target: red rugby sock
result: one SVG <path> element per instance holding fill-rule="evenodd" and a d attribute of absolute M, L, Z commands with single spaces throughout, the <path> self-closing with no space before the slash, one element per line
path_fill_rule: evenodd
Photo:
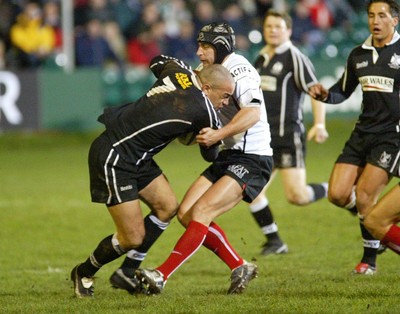
<path fill-rule="evenodd" d="M 229 242 L 224 232 L 216 223 L 212 222 L 210 225 L 208 233 L 203 244 L 204 246 L 213 252 L 232 270 L 239 266 L 241 266 L 244 262 L 242 258 L 238 255 Z"/>
<path fill-rule="evenodd" d="M 392 250 L 398 254 L 400 254 L 400 228 L 396 225 L 392 225 L 391 227 L 384 237 L 381 241 L 381 243 L 385 245 Z"/>
<path fill-rule="evenodd" d="M 164 280 L 166 280 L 191 256 L 200 248 L 205 238 L 208 231 L 208 227 L 200 223 L 195 221 L 191 221 L 188 226 L 186 230 L 176 244 L 171 254 L 163 264 L 156 268 L 158 270 L 164 275 Z"/>

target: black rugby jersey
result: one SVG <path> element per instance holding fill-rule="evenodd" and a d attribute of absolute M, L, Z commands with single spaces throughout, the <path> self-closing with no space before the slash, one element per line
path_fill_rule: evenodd
<path fill-rule="evenodd" d="M 204 127 L 218 128 L 220 124 L 216 113 L 210 101 L 201 90 L 189 66 L 178 60 L 165 56 L 158 56 L 151 61 L 150 68 L 157 78 L 157 80 L 148 92 L 135 102 L 116 107 L 105 109 L 103 114 L 99 117 L 99 121 L 105 124 L 107 133 L 115 149 L 126 161 L 139 164 L 141 160 L 149 159 L 163 149 L 173 140 L 182 135 L 192 132 L 198 133 Z"/>
<path fill-rule="evenodd" d="M 360 83 L 363 92 L 362 109 L 355 127 L 358 130 L 368 133 L 384 133 L 388 131 L 395 131 L 399 132 L 400 114 L 400 35 L 395 31 L 392 41 L 383 48 L 378 51 L 372 46 L 372 35 L 361 45 L 354 48 L 348 57 L 345 71 L 340 80 L 329 89 L 329 94 L 328 99 L 324 102 L 334 104 L 341 103 L 350 96 Z"/>
<path fill-rule="evenodd" d="M 303 106 L 305 93 L 307 93 L 310 86 L 314 85 L 318 82 L 315 73 L 314 67 L 308 58 L 296 47 L 289 41 L 276 48 L 274 56 L 270 59 L 263 47 L 255 62 L 255 67 L 259 73 L 261 78 L 261 87 L 263 91 L 270 127 L 272 137 L 283 137 L 284 135 L 293 134 L 293 132 L 305 132 L 303 121 Z"/>

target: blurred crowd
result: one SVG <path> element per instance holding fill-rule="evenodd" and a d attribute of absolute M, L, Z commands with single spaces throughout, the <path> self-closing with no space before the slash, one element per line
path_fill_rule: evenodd
<path fill-rule="evenodd" d="M 197 63 L 196 54 L 197 45 L 196 38 L 199 29 L 205 24 L 216 20 L 228 22 L 235 29 L 238 51 L 248 57 L 252 47 L 258 47 L 263 44 L 261 35 L 263 15 L 271 7 L 290 12 L 293 19 L 293 33 L 292 40 L 311 54 L 316 52 L 326 42 L 327 32 L 333 28 L 338 28 L 349 34 L 359 11 L 365 11 L 364 5 L 365 1 L 325 0 L 278 1 L 270 0 L 241 0 L 237 1 L 221 0 L 91 0 L 73 0 L 75 63 L 76 67 L 123 67 L 127 65 L 140 66 L 147 66 L 151 58 L 161 53 L 172 55 L 193 64 Z M 0 69 L 9 68 L 32 68 L 54 63 L 56 56 L 62 53 L 63 36 L 62 27 L 61 0 L 0 0 Z"/>

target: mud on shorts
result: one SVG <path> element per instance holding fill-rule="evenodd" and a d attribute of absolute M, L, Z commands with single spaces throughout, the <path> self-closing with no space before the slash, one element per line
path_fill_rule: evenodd
<path fill-rule="evenodd" d="M 289 168 L 305 168 L 305 157 L 306 153 L 305 134 L 298 132 L 292 132 L 288 135 L 284 135 L 283 137 L 276 136 L 271 138 L 271 145 L 273 152 L 274 168 L 282 169 Z"/>
<path fill-rule="evenodd" d="M 381 168 L 387 172 L 389 176 L 393 176 L 400 177 L 400 133 L 395 132 L 388 132 L 384 134 L 372 134 L 360 132 L 358 130 L 354 130 L 345 144 L 342 152 L 337 159 L 335 163 L 346 163 L 355 165 L 361 167 L 365 167 L 366 163 L 368 163 Z"/>
<path fill-rule="evenodd" d="M 138 193 L 152 181 L 160 175 L 162 171 L 153 159 L 142 161 L 138 167 L 133 163 L 129 163 L 125 161 L 124 156 L 120 155 L 113 147 L 107 136 L 103 133 L 93 141 L 89 151 L 89 162 L 90 188 L 91 198 L 93 202 L 103 203 L 110 206 L 137 199 L 139 198 Z"/>
<path fill-rule="evenodd" d="M 235 179 L 242 188 L 243 192 L 243 200 L 250 203 L 261 193 L 264 187 L 268 182 L 270 178 L 273 164 L 272 156 L 263 156 L 252 154 L 245 154 L 240 151 L 232 150 L 222 150 L 219 154 L 217 159 L 201 174 L 214 183 L 223 176 L 227 175 Z"/>

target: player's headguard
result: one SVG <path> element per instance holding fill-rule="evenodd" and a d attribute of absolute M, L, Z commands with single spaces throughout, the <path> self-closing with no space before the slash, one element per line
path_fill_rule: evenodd
<path fill-rule="evenodd" d="M 197 38 L 197 42 L 201 43 L 202 42 L 210 44 L 214 47 L 216 54 L 215 63 L 221 64 L 225 57 L 231 53 L 236 49 L 235 44 L 235 35 L 233 30 L 231 26 L 226 23 L 219 23 L 213 22 L 202 27 L 199 33 Z"/>

